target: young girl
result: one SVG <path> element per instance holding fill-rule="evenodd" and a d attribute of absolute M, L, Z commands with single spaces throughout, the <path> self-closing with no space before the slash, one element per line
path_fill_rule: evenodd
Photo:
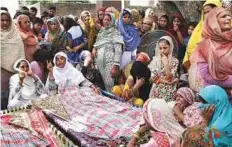
<path fill-rule="evenodd" d="M 175 95 L 178 78 L 177 70 L 178 66 L 178 60 L 174 57 L 173 56 L 173 52 L 174 46 L 171 37 L 167 36 L 164 36 L 159 39 L 157 44 L 156 47 L 156 53 L 148 67 L 151 71 L 151 79 L 153 83 L 152 89 L 151 89 L 149 97 L 152 98 L 161 98 L 166 99 L 164 100 L 168 102 L 173 99 Z"/>

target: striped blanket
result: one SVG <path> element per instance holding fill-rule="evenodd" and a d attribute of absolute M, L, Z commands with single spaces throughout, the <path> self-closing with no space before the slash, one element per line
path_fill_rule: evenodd
<path fill-rule="evenodd" d="M 88 87 L 83 88 L 79 88 L 75 86 L 69 85 L 60 86 L 61 100 L 64 107 L 71 119 L 71 122 L 75 124 L 83 124 L 87 127 L 82 131 L 90 136 L 95 137 L 109 139 L 116 139 L 122 137 L 130 137 L 134 130 L 138 129 L 140 121 L 142 120 L 142 113 L 141 109 L 135 108 L 129 104 L 114 100 L 104 96 L 95 94 L 92 89 Z"/>

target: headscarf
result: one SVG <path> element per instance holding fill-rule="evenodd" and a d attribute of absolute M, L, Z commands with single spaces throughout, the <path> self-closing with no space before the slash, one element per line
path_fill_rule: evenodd
<path fill-rule="evenodd" d="M 157 42 L 156 48 L 155 51 L 155 56 L 153 58 L 152 65 L 150 66 L 153 66 L 159 70 L 162 70 L 162 62 L 161 55 L 159 47 L 159 42 L 162 38 L 163 39 L 167 40 L 170 44 L 170 52 L 168 56 L 168 61 L 170 66 L 171 66 L 174 58 L 173 55 L 174 45 L 171 37 L 167 36 L 164 36 L 160 38 Z"/>
<path fill-rule="evenodd" d="M 193 104 L 195 100 L 195 96 L 193 92 L 190 88 L 186 87 L 182 87 L 177 90 L 177 94 L 182 96 L 188 103 L 189 105 Z"/>
<path fill-rule="evenodd" d="M 125 50 L 127 51 L 131 51 L 131 52 L 135 50 L 139 45 L 141 40 L 138 30 L 132 25 L 132 18 L 131 11 L 129 9 L 125 9 L 124 8 L 123 13 L 120 14 L 120 17 L 117 23 L 117 27 L 119 32 L 120 32 L 123 37 L 123 38 L 125 45 Z M 127 13 L 128 15 L 129 13 L 131 24 L 124 24 L 122 17 L 124 16 L 122 15 Z"/>
<path fill-rule="evenodd" d="M 75 68 L 74 68 L 72 64 L 68 62 L 68 60 L 67 55 L 63 52 L 59 52 L 57 53 L 56 53 L 54 58 L 53 61 L 55 65 L 53 68 L 53 75 L 55 79 L 55 83 L 58 85 L 68 81 L 68 80 L 77 86 L 79 86 L 79 84 L 85 80 L 86 80 L 85 78 L 80 71 L 79 71 Z M 66 59 L 66 63 L 64 67 L 63 68 L 59 68 L 56 64 L 56 58 L 58 55 L 64 57 Z"/>
<path fill-rule="evenodd" d="M 28 76 L 26 75 L 23 81 L 23 84 L 22 93 L 21 93 L 23 98 L 25 99 L 29 99 L 33 98 L 32 95 L 33 97 L 36 92 L 36 87 L 34 82 L 35 82 L 34 78 L 33 78 L 30 76 Z M 28 65 L 29 66 L 29 70 L 31 70 L 31 67 L 29 62 L 25 59 L 21 58 L 22 59 L 19 59 L 14 63 L 13 68 L 15 71 L 19 73 L 20 71 L 19 67 L 17 67 L 18 65 L 21 61 L 25 61 Z M 16 79 L 15 77 L 15 80 L 19 80 L 18 75 Z M 39 78 L 36 74 L 35 76 L 39 79 Z"/>
<path fill-rule="evenodd" d="M 91 13 L 88 11 L 83 11 L 80 15 L 80 19 L 78 21 L 85 33 L 86 33 L 88 41 L 88 49 L 91 50 L 92 50 L 94 42 L 95 42 L 96 36 L 96 30 L 93 18 L 91 17 Z M 84 15 L 87 14 L 89 15 L 89 26 L 86 26 L 83 19 L 83 15 Z"/>
<path fill-rule="evenodd" d="M 232 143 L 232 138 L 231 140 L 232 134 L 232 107 L 230 103 L 229 102 L 228 96 L 225 90 L 220 87 L 216 85 L 210 85 L 200 90 L 199 95 L 208 103 L 206 104 L 202 104 L 202 106 L 210 104 L 211 105 L 215 105 L 215 109 L 213 114 L 209 122 L 208 127 L 210 129 L 214 129 L 219 131 L 220 133 L 219 137 L 214 134 L 213 135 L 213 141 L 215 146 L 230 146 Z"/>
<path fill-rule="evenodd" d="M 150 58 L 146 53 L 142 52 L 140 52 L 140 53 L 136 55 L 136 61 L 139 61 L 144 63 L 147 64 L 150 62 Z"/>
<path fill-rule="evenodd" d="M 203 19 L 204 13 L 203 15 L 203 11 L 202 9 L 201 19 L 197 26 L 195 28 L 189 40 L 188 44 L 186 48 L 186 52 L 183 60 L 183 63 L 186 68 L 189 68 L 190 58 L 193 52 L 197 46 L 200 41 L 201 41 L 202 37 L 201 34 L 202 36 L 203 23 Z M 203 5 L 203 7 L 209 4 L 212 4 L 218 6 L 216 7 L 220 7 L 222 5 L 220 1 L 221 0 L 207 0 Z"/>
<path fill-rule="evenodd" d="M 133 22 L 141 22 L 142 20 L 142 18 L 141 18 L 138 10 L 136 9 L 132 9 L 131 11 Z"/>
<path fill-rule="evenodd" d="M 57 17 L 51 17 L 53 18 L 49 18 L 47 21 L 47 24 L 48 28 L 47 26 L 48 32 L 47 31 L 48 35 L 47 38 L 49 42 L 53 42 L 55 39 L 60 37 L 64 30 L 61 26 L 61 25 Z M 51 22 L 56 24 L 58 28 L 57 29 L 55 32 L 52 32 L 49 26 L 49 22 L 50 24 Z"/>
<path fill-rule="evenodd" d="M 183 38 L 185 38 L 187 35 L 187 30 L 185 26 L 184 27 L 185 21 L 182 15 L 180 14 L 182 13 L 176 13 L 174 14 L 173 14 L 171 23 L 170 28 L 168 31 L 170 33 L 174 36 L 177 41 L 179 46 L 181 45 L 179 44 L 181 44 L 176 31 L 173 30 L 173 20 L 176 18 L 178 18 L 180 22 L 179 30 Z"/>
<path fill-rule="evenodd" d="M 5 14 L 9 17 L 10 21 L 10 25 L 8 29 L 7 30 L 3 30 L 1 29 L 1 67 L 2 68 L 6 69 L 8 71 L 13 72 L 13 64 L 15 63 L 16 59 L 23 58 L 25 57 L 24 48 L 24 46 L 21 38 L 12 20 L 10 15 L 7 11 L 1 10 L 1 15 L 4 14 Z"/>
<path fill-rule="evenodd" d="M 21 28 L 20 22 L 26 19 L 31 19 L 26 15 L 19 15 L 17 19 L 17 22 L 18 30 L 23 41 L 24 45 L 35 46 L 37 45 L 38 41 L 36 37 L 31 29 L 29 31 L 27 30 L 23 30 L 25 29 Z M 29 35 L 30 35 L 30 37 L 26 37 Z M 32 37 L 33 36 L 35 37 Z"/>
<path fill-rule="evenodd" d="M 97 23 L 101 26 L 103 26 L 103 20 L 100 20 L 99 17 L 99 12 L 101 11 L 105 12 L 106 9 L 103 7 L 101 9 L 100 7 L 97 11 L 97 20 L 94 22 Z"/>
<path fill-rule="evenodd" d="M 146 123 L 148 123 L 150 127 L 151 127 L 156 130 L 156 131 L 165 133 L 168 136 L 169 142 L 172 146 L 173 145 L 175 141 L 179 138 L 184 130 L 184 129 L 173 116 L 173 110 L 169 104 L 163 99 L 148 99 L 145 103 L 143 107 L 143 115 Z"/>
<path fill-rule="evenodd" d="M 97 36 L 96 42 L 95 42 L 94 46 L 97 50 L 101 45 L 105 44 L 110 43 L 117 43 L 125 45 L 124 44 L 123 40 L 119 32 L 116 28 L 115 23 L 115 17 L 113 13 L 106 13 L 107 16 L 108 14 L 111 18 L 111 22 L 107 28 L 102 28 L 99 32 Z"/>
<path fill-rule="evenodd" d="M 105 11 L 105 13 L 113 13 L 115 17 L 115 20 L 118 20 L 119 16 L 119 11 L 114 7 L 108 7 Z"/>
<path fill-rule="evenodd" d="M 230 74 L 231 76 L 232 74 L 232 28 L 231 30 L 226 32 L 222 32 L 219 25 L 217 20 L 217 16 L 222 12 L 227 10 L 221 7 L 220 7 L 213 10 L 208 14 L 203 26 L 203 36 L 204 38 L 199 44 L 195 51 L 190 60 L 191 64 L 204 62 L 208 63 L 209 67 L 209 72 L 212 77 L 216 80 L 226 80 Z"/>

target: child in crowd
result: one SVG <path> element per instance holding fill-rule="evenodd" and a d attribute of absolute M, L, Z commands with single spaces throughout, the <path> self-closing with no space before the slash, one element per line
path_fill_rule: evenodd
<path fill-rule="evenodd" d="M 33 31 L 36 36 L 37 37 L 39 42 L 43 40 L 43 36 L 41 32 L 41 31 L 43 24 L 43 20 L 39 18 L 36 17 L 33 22 Z"/>
<path fill-rule="evenodd" d="M 188 36 L 184 38 L 184 44 L 186 48 L 188 44 L 188 42 L 189 40 L 192 34 L 192 33 L 194 30 L 197 24 L 196 22 L 190 22 L 187 27 L 188 27 L 187 33 L 188 31 Z"/>

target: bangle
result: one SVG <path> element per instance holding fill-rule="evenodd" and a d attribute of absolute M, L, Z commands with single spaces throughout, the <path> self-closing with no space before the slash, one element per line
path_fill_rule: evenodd
<path fill-rule="evenodd" d="M 136 139 L 140 138 L 140 135 L 136 132 L 137 133 L 133 133 L 133 135 Z"/>

